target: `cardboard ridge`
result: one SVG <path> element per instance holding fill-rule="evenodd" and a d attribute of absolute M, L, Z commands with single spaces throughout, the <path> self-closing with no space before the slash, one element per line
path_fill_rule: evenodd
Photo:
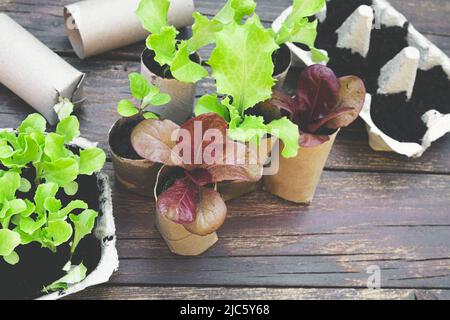
<path fill-rule="evenodd" d="M 57 121 L 57 116 L 53 108 L 60 96 L 68 98 L 74 102 L 83 102 L 83 88 L 85 75 L 73 67 L 46 46 L 6 14 L 0 12 L 0 82 L 44 116 L 51 125 L 55 125 Z"/>
<path fill-rule="evenodd" d="M 148 35 L 148 31 L 143 29 L 140 21 L 135 12 L 139 4 L 140 0 L 85 0 L 64 7 L 65 28 L 72 46 L 78 57 L 82 59 L 93 56 L 138 42 L 145 39 Z M 192 15 L 195 9 L 193 0 L 171 0 L 169 10 L 169 24 L 173 25 L 177 28 L 187 27 L 193 23 L 193 19 Z"/>

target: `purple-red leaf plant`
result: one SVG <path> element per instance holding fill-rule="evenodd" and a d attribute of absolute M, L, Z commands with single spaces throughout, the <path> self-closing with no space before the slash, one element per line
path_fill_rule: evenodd
<path fill-rule="evenodd" d="M 357 118 L 363 107 L 366 94 L 366 90 L 363 81 L 359 78 L 355 76 L 348 76 L 337 78 L 334 72 L 328 67 L 321 65 L 313 65 L 308 67 L 301 73 L 297 84 L 296 95 L 292 97 L 280 91 L 274 91 L 272 99 L 264 103 L 265 108 L 275 108 L 287 113 L 291 121 L 299 126 L 300 130 L 300 139 L 299 143 L 301 147 L 313 147 L 321 144 L 329 140 L 330 133 L 334 133 L 338 129 L 349 126 Z"/>
<path fill-rule="evenodd" d="M 223 118 L 213 113 L 207 113 L 186 122 L 181 127 L 169 120 L 164 120 L 151 119 L 141 122 L 134 130 L 131 137 L 132 146 L 140 156 L 155 163 L 160 163 L 166 166 L 183 168 L 183 176 L 179 178 L 167 189 L 157 196 L 157 211 L 175 223 L 181 224 L 192 233 L 200 235 L 207 235 L 218 229 L 224 222 L 226 215 L 226 206 L 220 195 L 211 187 L 220 182 L 227 181 L 258 181 L 262 175 L 262 165 L 258 162 L 258 158 L 251 148 L 245 144 L 229 140 L 227 136 L 227 124 Z"/>

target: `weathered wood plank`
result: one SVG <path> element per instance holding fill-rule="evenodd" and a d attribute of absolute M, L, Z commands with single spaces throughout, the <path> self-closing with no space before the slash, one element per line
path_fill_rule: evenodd
<path fill-rule="evenodd" d="M 136 287 L 128 286 L 120 287 L 100 286 L 102 287 L 91 288 L 81 293 L 68 297 L 68 299 L 76 300 L 80 299 L 87 300 L 171 300 L 318 300 L 358 300 L 362 299 L 367 300 L 414 300 L 418 298 L 431 299 L 444 299 L 449 294 L 447 290 L 430 290 L 426 291 L 414 290 L 392 289 L 379 290 L 357 289 L 314 289 L 292 288 L 258 288 L 244 287 L 240 288 L 214 287 L 197 288 L 193 287 Z"/>
<path fill-rule="evenodd" d="M 450 191 L 450 176 L 340 172 L 326 172 L 315 202 L 310 208 L 291 204 L 260 191 L 229 203 L 229 214 L 226 222 L 219 232 L 220 242 L 201 257 L 191 258 L 176 257 L 169 252 L 154 225 L 154 201 L 127 193 L 115 185 L 113 194 L 121 267 L 111 283 L 125 285 L 129 283 L 155 285 L 243 285 L 343 287 L 364 287 L 368 278 L 367 267 L 374 265 L 379 266 L 382 272 L 382 288 L 450 288 L 450 221 L 447 208 Z M 336 196 L 337 187 L 340 193 L 344 197 Z M 108 163 L 108 171 L 112 174 L 111 167 Z"/>

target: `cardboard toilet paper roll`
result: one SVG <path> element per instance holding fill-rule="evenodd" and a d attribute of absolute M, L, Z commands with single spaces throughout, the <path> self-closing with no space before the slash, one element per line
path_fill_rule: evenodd
<path fill-rule="evenodd" d="M 139 4 L 140 0 L 86 0 L 69 5 L 64 8 L 65 27 L 74 50 L 81 59 L 99 54 L 143 40 L 148 36 L 148 31 L 143 29 L 140 21 L 135 12 Z M 192 15 L 195 9 L 193 0 L 171 0 L 169 11 L 169 23 L 178 28 L 189 26 L 193 23 L 193 19 Z"/>
<path fill-rule="evenodd" d="M 84 74 L 75 69 L 12 19 L 5 14 L 0 13 L 0 82 L 29 104 L 40 113 L 53 125 L 57 122 L 57 116 L 53 108 L 57 102 L 60 95 L 75 101 L 81 100 L 83 80 L 84 80 Z"/>

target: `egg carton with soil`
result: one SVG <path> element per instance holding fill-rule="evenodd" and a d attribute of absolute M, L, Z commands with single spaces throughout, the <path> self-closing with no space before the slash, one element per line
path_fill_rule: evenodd
<path fill-rule="evenodd" d="M 450 60 L 444 53 L 421 34 L 396 10 L 386 0 L 328 0 L 326 8 L 317 15 L 319 23 L 316 47 L 327 51 L 330 58 L 329 66 L 340 76 L 351 74 L 361 77 L 365 82 L 369 94 L 361 116 L 367 124 L 370 146 L 376 151 L 391 151 L 411 157 L 420 157 L 432 143 L 450 132 Z M 294 65 L 309 65 L 313 63 L 309 52 L 300 45 L 288 44 L 294 55 Z M 292 9 L 288 7 L 274 23 L 273 28 L 277 30 Z"/>

